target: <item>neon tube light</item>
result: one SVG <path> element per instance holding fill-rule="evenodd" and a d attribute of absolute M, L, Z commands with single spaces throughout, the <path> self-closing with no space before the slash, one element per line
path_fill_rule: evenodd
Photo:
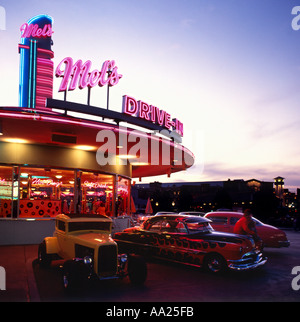
<path fill-rule="evenodd" d="M 101 71 L 95 69 L 91 73 L 90 70 L 92 62 L 89 60 L 84 63 L 80 60 L 73 64 L 73 59 L 70 57 L 66 57 L 59 63 L 56 69 L 55 74 L 56 77 L 63 77 L 59 88 L 59 92 L 66 91 L 66 90 L 73 91 L 78 85 L 79 89 L 83 89 L 86 87 L 93 87 L 97 85 L 101 87 L 105 85 L 112 86 L 116 85 L 122 77 L 122 75 L 117 73 L 118 67 L 115 66 L 115 60 L 108 60 L 103 63 Z M 61 68 L 65 65 L 63 69 Z"/>

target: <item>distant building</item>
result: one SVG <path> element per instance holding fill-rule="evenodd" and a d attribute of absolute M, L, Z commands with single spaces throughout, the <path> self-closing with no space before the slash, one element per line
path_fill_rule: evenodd
<path fill-rule="evenodd" d="M 148 198 L 151 200 L 154 211 L 182 211 L 186 210 L 209 211 L 216 210 L 220 208 L 229 208 L 235 210 L 241 210 L 246 207 L 251 207 L 256 193 L 261 192 L 266 194 L 273 195 L 273 182 L 267 182 L 254 179 L 247 180 L 239 179 L 233 180 L 229 179 L 226 181 L 192 182 L 183 182 L 165 183 L 155 182 L 147 184 L 137 184 L 133 187 L 132 192 L 137 208 L 144 209 Z"/>

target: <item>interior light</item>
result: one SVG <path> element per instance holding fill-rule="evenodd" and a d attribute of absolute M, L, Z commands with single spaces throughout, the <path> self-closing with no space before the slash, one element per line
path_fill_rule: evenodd
<path fill-rule="evenodd" d="M 62 175 L 57 175 L 55 176 L 57 179 L 61 179 L 62 177 Z"/>
<path fill-rule="evenodd" d="M 137 157 L 134 155 L 129 155 L 126 154 L 122 155 L 118 155 L 119 158 L 124 159 L 134 159 Z"/>
<path fill-rule="evenodd" d="M 75 148 L 80 150 L 91 151 L 96 149 L 96 147 L 87 145 L 77 145 L 79 146 L 75 146 Z"/>
<path fill-rule="evenodd" d="M 8 138 L 4 139 L 5 142 L 12 143 L 27 143 L 28 141 L 23 139 L 15 138 Z"/>
<path fill-rule="evenodd" d="M 131 165 L 136 166 L 145 166 L 150 164 L 146 162 L 140 162 L 136 161 L 138 162 L 133 161 L 135 162 L 130 162 Z"/>

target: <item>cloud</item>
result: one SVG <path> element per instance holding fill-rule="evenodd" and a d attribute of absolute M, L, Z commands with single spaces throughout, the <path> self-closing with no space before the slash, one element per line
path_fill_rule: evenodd
<path fill-rule="evenodd" d="M 276 176 L 281 176 L 285 178 L 285 187 L 294 191 L 297 187 L 300 188 L 300 174 L 299 167 L 295 166 L 284 166 L 284 167 L 280 164 L 273 163 L 255 166 L 247 166 L 243 165 L 239 166 L 228 166 L 227 164 L 221 163 L 209 163 L 204 165 L 204 169 L 202 173 L 199 178 L 195 178 L 195 181 L 223 181 L 229 179 L 241 179 L 248 180 L 254 178 L 258 180 L 272 182 Z M 196 168 L 189 170 L 194 172 Z"/>

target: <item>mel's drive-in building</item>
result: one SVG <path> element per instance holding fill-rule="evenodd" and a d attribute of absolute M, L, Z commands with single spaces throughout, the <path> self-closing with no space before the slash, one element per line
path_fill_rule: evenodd
<path fill-rule="evenodd" d="M 19 106 L 0 106 L 0 245 L 38 243 L 46 235 L 52 234 L 54 227 L 54 218 L 61 213 L 81 213 L 86 216 L 96 213 L 104 213 L 114 218 L 116 228 L 118 223 L 127 222 L 133 208 L 131 192 L 132 179 L 164 174 L 168 175 L 188 168 L 194 164 L 194 155 L 182 145 L 183 124 L 165 111 L 141 100 L 124 94 L 119 113 L 108 108 L 109 88 L 124 80 L 115 61 L 111 60 L 104 61 L 101 68 L 95 70 L 91 61 L 74 60 L 70 57 L 63 58 L 55 67 L 53 61 L 54 55 L 52 38 L 54 34 L 51 16 L 39 15 L 20 25 L 20 41 L 18 48 L 20 57 Z M 94 86 L 107 93 L 107 106 L 103 108 L 90 106 L 90 91 Z M 87 105 L 67 101 L 67 91 L 85 89 L 87 96 Z M 53 81 L 60 82 L 59 91 L 64 93 L 64 100 L 53 99 Z"/>

